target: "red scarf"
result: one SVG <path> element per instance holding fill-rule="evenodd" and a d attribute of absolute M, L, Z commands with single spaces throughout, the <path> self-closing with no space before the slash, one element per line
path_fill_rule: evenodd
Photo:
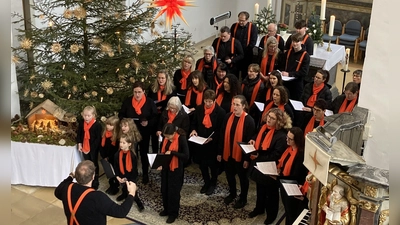
<path fill-rule="evenodd" d="M 220 106 L 221 106 L 224 96 L 224 92 L 220 92 L 222 93 L 219 93 L 217 99 L 216 98 L 216 103 Z M 231 104 L 230 112 L 233 112 L 233 105 Z M 233 98 L 232 101 L 233 103 Z"/>
<path fill-rule="evenodd" d="M 266 101 L 271 100 L 272 95 L 271 97 L 271 90 L 274 88 L 270 87 L 272 88 L 268 88 L 266 95 L 266 100 L 265 98 Z"/>
<path fill-rule="evenodd" d="M 355 97 L 350 103 L 347 107 L 348 102 L 347 98 L 345 98 L 338 112 L 338 113 L 347 112 L 352 112 L 353 109 L 356 103 L 357 99 L 357 97 Z"/>
<path fill-rule="evenodd" d="M 316 99 L 317 101 L 317 96 L 320 91 L 324 88 L 325 84 L 323 83 L 318 87 L 317 87 L 314 82 L 313 87 L 312 94 L 309 98 L 306 104 L 307 106 L 312 107 L 314 106 Z"/>
<path fill-rule="evenodd" d="M 275 128 L 269 127 L 266 125 L 268 124 L 264 124 L 261 128 L 257 136 L 255 144 L 255 148 L 258 150 L 261 147 L 262 150 L 268 150 L 268 149 L 270 146 L 275 130 Z M 269 129 L 269 130 L 264 139 L 261 146 L 261 139 L 263 135 L 263 134 L 267 128 Z"/>
<path fill-rule="evenodd" d="M 278 169 L 282 168 L 284 162 L 288 154 L 290 154 L 290 156 L 286 163 L 284 168 L 283 169 L 283 173 L 282 171 L 283 176 L 289 176 L 292 166 L 293 162 L 298 151 L 296 150 L 298 149 L 293 149 L 292 146 L 289 146 L 282 155 L 280 159 L 277 167 Z"/>
<path fill-rule="evenodd" d="M 180 81 L 179 81 L 181 84 L 181 90 L 186 90 L 187 86 L 187 79 L 191 72 L 190 70 L 186 71 L 185 72 L 182 68 L 181 71 L 181 73 L 182 77 Z"/>
<path fill-rule="evenodd" d="M 221 82 L 218 82 L 217 76 L 214 76 L 214 81 L 217 86 L 216 87 L 216 95 L 218 95 L 218 90 L 222 87 L 223 83 L 223 79 Z"/>
<path fill-rule="evenodd" d="M 237 124 L 234 136 L 233 144 L 232 157 L 235 161 L 240 162 L 242 158 L 241 148 L 240 147 L 237 143 L 237 142 L 241 142 L 243 137 L 244 121 L 245 121 L 246 113 L 243 111 L 241 115 Z M 223 159 L 227 162 L 230 155 L 231 145 L 230 134 L 232 125 L 235 115 L 236 114 L 232 113 L 227 122 L 227 124 L 224 136 L 225 137 L 225 141 L 223 155 Z"/>
<path fill-rule="evenodd" d="M 312 132 L 313 128 L 314 130 L 315 116 L 313 116 L 308 123 L 304 131 L 304 135 L 309 134 L 307 133 Z M 324 125 L 324 115 L 320 121 L 319 120 L 319 125 L 322 126 Z"/>
<path fill-rule="evenodd" d="M 210 118 L 210 115 L 213 111 L 215 107 L 215 103 L 214 103 L 211 108 L 206 108 L 204 105 L 204 111 L 205 109 L 204 114 L 205 114 L 203 120 L 203 122 L 202 122 L 205 127 L 208 128 L 212 127 L 212 122 Z"/>
<path fill-rule="evenodd" d="M 192 92 L 193 92 L 197 94 L 196 99 L 196 105 L 200 105 L 202 104 L 203 96 L 203 91 L 199 91 L 192 87 L 193 88 L 190 88 L 187 92 L 185 100 L 185 104 L 186 106 L 190 106 L 191 96 Z"/>
<path fill-rule="evenodd" d="M 200 61 L 198 66 L 196 70 L 203 71 L 203 68 L 205 64 L 205 60 L 203 57 Z M 214 56 L 211 60 L 212 62 L 212 68 L 213 66 L 212 70 L 213 72 L 215 71 L 217 67 L 217 63 L 215 59 L 214 60 Z"/>
<path fill-rule="evenodd" d="M 176 113 L 172 113 L 170 110 L 167 110 L 168 116 L 168 122 L 166 123 L 172 123 L 174 120 L 177 114 Z"/>
<path fill-rule="evenodd" d="M 122 150 L 120 150 L 119 155 L 119 166 L 120 172 L 124 175 L 125 173 L 123 160 L 123 156 L 124 154 L 126 155 L 125 164 L 126 170 L 129 172 L 131 172 L 133 167 L 132 168 L 131 152 L 130 150 L 126 151 Z"/>
<path fill-rule="evenodd" d="M 267 106 L 265 108 L 262 115 L 261 120 L 267 112 L 271 109 L 274 104 L 273 100 L 271 100 Z M 282 112 L 285 112 L 284 104 L 281 104 L 277 106 Z"/>
<path fill-rule="evenodd" d="M 105 142 L 107 138 L 111 138 L 113 136 L 113 132 L 112 131 L 108 131 L 108 129 L 105 133 L 105 134 L 102 138 L 101 146 L 103 147 L 105 146 Z M 112 144 L 114 147 L 116 143 L 114 140 L 111 144 Z"/>
<path fill-rule="evenodd" d="M 158 101 L 162 101 L 166 99 L 167 96 L 163 94 L 163 92 L 165 88 L 165 87 L 164 85 L 160 85 L 159 88 L 158 92 L 157 93 L 157 99 Z"/>
<path fill-rule="evenodd" d="M 132 99 L 132 105 L 135 110 L 135 112 L 138 114 L 136 115 L 141 115 L 142 113 L 141 109 L 145 103 L 146 101 L 146 97 L 144 94 L 142 98 L 140 101 L 137 101 L 133 96 Z"/>
<path fill-rule="evenodd" d="M 94 124 L 96 120 L 94 118 L 88 123 L 87 124 L 84 120 L 84 135 L 82 151 L 86 154 L 90 152 L 90 144 L 89 142 L 90 138 L 90 134 L 89 130 L 93 124 Z"/>
<path fill-rule="evenodd" d="M 179 146 L 179 134 L 175 133 L 175 134 L 171 143 L 168 150 L 166 150 L 166 145 L 169 140 L 166 138 L 164 138 L 162 147 L 161 152 L 162 153 L 164 153 L 169 150 L 169 151 L 173 151 L 178 152 Z M 170 164 L 170 171 L 174 171 L 177 167 L 178 169 L 178 157 L 173 155 Z"/>
<path fill-rule="evenodd" d="M 268 69 L 267 71 L 267 66 L 269 57 L 268 53 L 262 60 L 261 63 L 260 68 L 261 66 L 261 73 L 265 76 L 267 76 L 269 72 L 273 71 L 274 69 L 276 57 L 276 54 L 273 55 Z"/>
<path fill-rule="evenodd" d="M 262 82 L 261 83 L 261 78 L 254 87 L 252 93 L 251 99 L 249 105 L 250 108 L 253 105 L 259 90 L 260 86 Z M 244 91 L 244 87 L 245 87 L 243 83 L 242 85 L 242 92 Z"/>

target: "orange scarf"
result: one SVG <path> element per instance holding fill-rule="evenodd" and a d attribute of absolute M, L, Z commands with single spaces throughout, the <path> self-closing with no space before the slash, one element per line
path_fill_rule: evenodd
<path fill-rule="evenodd" d="M 204 105 L 204 111 L 205 109 L 204 114 L 205 114 L 203 120 L 203 122 L 202 122 L 205 127 L 208 128 L 212 127 L 212 122 L 210 118 L 210 115 L 213 111 L 215 107 L 215 103 L 214 103 L 211 108 L 206 108 Z"/>
<path fill-rule="evenodd" d="M 282 172 L 283 176 L 289 176 L 292 166 L 293 162 L 298 151 L 296 150 L 298 149 L 293 149 L 292 146 L 289 146 L 285 151 L 279 160 L 279 162 L 277 168 L 282 168 L 284 162 L 288 154 L 290 154 L 290 156 L 285 165 Z"/>
<path fill-rule="evenodd" d="M 181 73 L 182 77 L 180 81 L 179 81 L 181 84 L 181 90 L 186 90 L 187 86 L 187 79 L 191 72 L 190 70 L 186 71 L 185 72 L 182 68 L 181 71 Z"/>
<path fill-rule="evenodd" d="M 323 83 L 318 87 L 317 87 L 314 82 L 313 87 L 312 94 L 309 98 L 306 104 L 307 106 L 312 107 L 314 106 L 316 99 L 317 101 L 317 96 L 320 91 L 324 88 L 325 84 Z"/>
<path fill-rule="evenodd" d="M 203 71 L 203 67 L 205 66 L 205 60 L 206 59 L 202 58 L 199 63 L 198 68 L 197 66 L 196 70 Z M 214 74 L 214 70 L 215 71 L 217 67 L 217 63 L 215 59 L 214 60 L 214 56 L 211 60 L 212 62 L 212 68 L 213 66 L 212 70 Z"/>
<path fill-rule="evenodd" d="M 216 88 L 215 93 L 216 91 L 216 95 L 218 95 L 218 90 L 222 87 L 223 83 L 223 81 L 219 82 L 218 81 L 217 77 L 215 76 L 214 75 L 214 79 L 216 86 L 217 84 Z"/>
<path fill-rule="evenodd" d="M 157 99 L 158 101 L 162 101 L 166 99 L 167 96 L 163 94 L 163 92 L 165 88 L 165 87 L 164 85 L 160 85 L 159 88 L 158 92 L 157 93 Z"/>
<path fill-rule="evenodd" d="M 274 104 L 273 100 L 270 101 L 270 102 L 265 108 L 262 115 L 261 120 L 267 112 L 271 109 Z M 283 112 L 285 112 L 284 105 L 285 104 L 281 104 L 277 106 L 279 107 L 278 108 Z"/>
<path fill-rule="evenodd" d="M 197 94 L 196 99 L 196 105 L 200 105 L 202 104 L 203 96 L 203 91 L 198 91 L 194 88 L 192 88 L 194 87 L 190 88 L 187 92 L 185 100 L 185 104 L 186 106 L 190 106 L 191 96 L 192 92 L 193 92 Z"/>
<path fill-rule="evenodd" d="M 113 135 L 112 131 L 108 131 L 108 129 L 105 133 L 105 134 L 102 138 L 101 146 L 104 147 L 105 145 L 106 138 L 111 138 Z M 111 144 L 112 144 L 114 147 L 116 143 L 114 140 Z"/>
<path fill-rule="evenodd" d="M 304 131 L 304 136 L 310 132 L 312 132 L 313 128 L 314 130 L 315 116 L 313 116 L 308 123 Z M 324 125 L 324 117 L 323 115 L 322 120 L 319 121 L 319 125 L 322 126 Z"/>
<path fill-rule="evenodd" d="M 261 63 L 260 68 L 261 66 L 261 73 L 265 76 L 267 76 L 269 72 L 273 71 L 274 69 L 276 57 L 276 54 L 273 55 L 268 70 L 267 69 L 267 65 L 269 57 L 268 53 L 262 60 Z"/>
<path fill-rule="evenodd" d="M 221 106 L 224 96 L 224 91 L 220 93 L 219 92 L 217 99 L 216 98 L 216 103 L 220 106 Z M 233 112 L 233 105 L 231 105 L 230 112 Z M 233 103 L 233 98 L 232 101 Z"/>
<path fill-rule="evenodd" d="M 258 150 L 261 147 L 262 150 L 268 150 L 268 149 L 270 146 L 275 130 L 275 128 L 269 127 L 266 125 L 268 124 L 264 124 L 261 128 L 257 136 L 255 144 L 255 148 Z M 263 135 L 263 134 L 267 128 L 269 129 L 269 130 L 264 139 L 261 146 L 261 139 Z"/>
<path fill-rule="evenodd" d="M 246 113 L 243 111 L 241 115 L 237 124 L 234 136 L 232 154 L 232 158 L 236 160 L 234 161 L 240 162 L 242 158 L 241 148 L 240 147 L 237 143 L 237 142 L 241 142 L 243 137 L 244 121 L 245 121 Z M 236 114 L 232 113 L 227 122 L 227 125 L 224 136 L 225 141 L 223 155 L 223 159 L 227 162 L 230 155 L 231 145 L 230 134 L 232 125 L 235 115 Z"/>
<path fill-rule="evenodd" d="M 353 109 L 356 103 L 357 99 L 357 97 L 355 97 L 350 103 L 347 107 L 348 102 L 347 98 L 345 98 L 338 112 L 338 113 L 347 112 L 352 112 Z"/>
<path fill-rule="evenodd" d="M 168 122 L 166 123 L 172 123 L 174 120 L 177 114 L 173 113 L 169 110 L 167 110 L 168 112 L 167 111 L 168 115 Z"/>
<path fill-rule="evenodd" d="M 261 83 L 261 78 L 254 87 L 252 92 L 251 99 L 249 105 L 250 108 L 253 105 L 258 93 L 260 86 L 262 82 Z M 245 87 L 243 83 L 242 85 L 242 92 L 244 91 L 244 87 Z"/>
<path fill-rule="evenodd" d="M 272 98 L 271 93 L 272 87 L 270 88 L 268 88 L 266 95 L 266 100 L 265 98 L 266 101 L 271 100 L 271 96 Z"/>
<path fill-rule="evenodd" d="M 136 115 L 141 115 L 142 113 L 141 109 L 145 103 L 146 101 L 146 97 L 144 94 L 142 98 L 140 101 L 137 101 L 133 96 L 132 99 L 132 105 L 135 110 L 135 112 L 138 114 Z"/>
<path fill-rule="evenodd" d="M 125 173 L 123 160 L 123 156 L 124 154 L 126 155 L 125 164 L 126 170 L 129 172 L 131 172 L 133 167 L 132 168 L 131 152 L 130 150 L 126 151 L 122 150 L 120 150 L 119 155 L 119 166 L 120 172 L 124 175 Z"/>
<path fill-rule="evenodd" d="M 161 152 L 162 153 L 164 153 L 169 150 L 170 151 L 174 151 L 178 152 L 179 146 L 179 134 L 175 133 L 175 134 L 171 143 L 168 150 L 166 150 L 166 145 L 169 140 L 165 138 L 164 138 L 162 147 Z M 178 157 L 173 155 L 170 164 L 170 171 L 174 171 L 177 167 L 178 169 Z"/>
<path fill-rule="evenodd" d="M 91 149 L 90 148 L 90 144 L 89 142 L 90 138 L 90 134 L 89 130 L 93 124 L 94 124 L 96 120 L 94 118 L 88 123 L 87 124 L 84 120 L 84 137 L 82 150 L 85 154 L 89 153 Z"/>

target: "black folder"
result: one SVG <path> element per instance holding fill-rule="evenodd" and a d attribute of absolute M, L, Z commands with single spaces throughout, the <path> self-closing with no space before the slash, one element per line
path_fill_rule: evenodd
<path fill-rule="evenodd" d="M 115 174 L 112 164 L 111 164 L 107 161 L 105 159 L 101 159 L 101 163 L 103 167 L 105 173 L 108 179 L 109 179 L 115 176 Z"/>
<path fill-rule="evenodd" d="M 161 101 L 154 101 L 154 102 L 156 106 L 156 107 L 160 107 L 165 108 L 167 105 L 168 100 L 167 102 L 167 100 L 163 100 Z"/>
<path fill-rule="evenodd" d="M 172 155 L 169 155 L 158 153 L 151 167 L 151 169 L 156 169 L 160 166 L 163 166 L 161 167 L 165 168 L 169 167 L 170 162 L 172 158 Z"/>

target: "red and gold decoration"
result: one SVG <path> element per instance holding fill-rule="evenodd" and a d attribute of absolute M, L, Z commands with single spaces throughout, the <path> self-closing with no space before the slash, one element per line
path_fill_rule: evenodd
<path fill-rule="evenodd" d="M 172 25 L 172 18 L 173 20 L 176 14 L 178 16 L 188 25 L 187 21 L 185 19 L 182 14 L 181 9 L 185 6 L 195 6 L 192 4 L 190 4 L 194 1 L 180 0 L 156 0 L 152 1 L 144 1 L 151 3 L 149 7 L 162 7 L 162 8 L 158 13 L 154 19 L 155 20 L 165 13 L 166 15 L 166 26 L 169 27 Z"/>

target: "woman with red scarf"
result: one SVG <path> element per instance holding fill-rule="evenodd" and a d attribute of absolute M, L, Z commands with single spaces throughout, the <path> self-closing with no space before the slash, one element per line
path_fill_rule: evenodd
<path fill-rule="evenodd" d="M 319 99 L 324 99 L 328 105 L 330 105 L 332 101 L 332 94 L 330 90 L 331 86 L 328 84 L 329 78 L 330 77 L 329 72 L 325 70 L 319 69 L 315 75 L 314 77 L 314 81 L 315 82 L 306 84 L 303 90 L 303 93 L 301 97 L 301 100 L 304 106 L 303 111 L 308 112 L 312 112 L 312 109 L 316 100 Z"/>
<path fill-rule="evenodd" d="M 224 120 L 220 134 L 220 139 L 219 143 L 217 159 L 220 163 L 222 159 L 225 164 L 225 171 L 227 180 L 229 187 L 229 195 L 224 198 L 224 203 L 227 205 L 234 201 L 237 195 L 236 190 L 236 181 L 235 174 L 239 176 L 241 190 L 239 198 L 236 202 L 233 207 L 237 209 L 242 208 L 247 204 L 247 197 L 249 185 L 249 181 L 247 176 L 248 166 L 250 158 L 246 155 L 243 155 L 240 147 L 236 142 L 248 142 L 253 135 L 255 130 L 255 124 L 253 118 L 246 113 L 247 105 L 246 98 L 242 95 L 238 95 L 233 98 L 233 112 L 226 114 Z"/>
<path fill-rule="evenodd" d="M 162 113 L 159 121 L 157 127 L 157 131 L 156 133 L 157 137 L 162 134 L 162 129 L 167 123 L 171 123 L 180 128 L 187 133 L 189 133 L 190 126 L 190 122 L 189 117 L 182 107 L 182 104 L 177 96 L 172 96 L 169 100 L 166 108 Z"/>
<path fill-rule="evenodd" d="M 352 111 L 357 104 L 358 102 L 358 94 L 359 88 L 357 83 L 353 82 L 349 82 L 345 87 L 344 94 L 337 96 L 333 101 L 330 108 L 333 112 L 335 114 L 345 112 L 352 112 Z"/>
<path fill-rule="evenodd" d="M 268 81 L 269 77 L 269 73 L 281 67 L 283 55 L 283 52 L 280 51 L 278 47 L 278 42 L 276 38 L 272 36 L 267 39 L 266 43 L 263 47 L 264 49 L 260 55 L 259 58 L 260 71 L 263 76 L 264 81 Z"/>
<path fill-rule="evenodd" d="M 204 82 L 203 74 L 199 71 L 196 70 L 191 73 L 190 72 L 188 87 L 184 103 L 184 105 L 188 107 L 190 112 L 193 112 L 197 106 L 201 105 L 203 101 L 203 94 L 206 89 L 207 89 L 207 85 L 205 81 Z"/>
<path fill-rule="evenodd" d="M 129 97 L 123 102 L 120 110 L 118 116 L 120 119 L 125 118 L 132 118 L 134 121 L 143 139 L 139 143 L 139 147 L 136 151 L 140 151 L 140 155 L 142 166 L 143 173 L 143 177 L 142 181 L 145 185 L 149 182 L 148 171 L 149 163 L 147 154 L 149 151 L 149 146 L 151 133 L 153 129 L 154 124 L 157 117 L 157 111 L 156 106 L 153 100 L 145 96 L 144 85 L 142 82 L 138 81 L 133 84 L 133 96 Z"/>
<path fill-rule="evenodd" d="M 237 77 L 233 74 L 227 74 L 223 81 L 223 86 L 219 89 L 216 100 L 216 103 L 224 109 L 226 113 L 232 112 L 233 110 L 233 104 L 232 106 L 233 97 L 242 93 L 241 92 L 239 81 Z"/>
<path fill-rule="evenodd" d="M 183 57 L 182 64 L 180 69 L 176 70 L 173 76 L 173 83 L 176 88 L 177 95 L 183 103 L 185 100 L 186 93 L 188 88 L 189 78 L 190 73 L 192 72 L 194 67 L 195 61 L 193 57 L 189 55 L 187 55 Z"/>
<path fill-rule="evenodd" d="M 224 79 L 226 76 L 228 72 L 228 67 L 223 63 L 219 63 L 214 76 L 210 79 L 206 80 L 208 87 L 216 92 L 217 96 L 219 91 L 222 88 Z"/>
<path fill-rule="evenodd" d="M 191 130 L 190 137 L 197 136 L 208 138 L 206 142 L 202 145 L 196 144 L 192 145 L 195 149 L 193 158 L 195 162 L 199 163 L 200 168 L 204 182 L 204 184 L 199 193 L 204 193 L 207 195 L 212 195 L 216 186 L 218 173 L 217 172 L 217 162 L 216 158 L 220 131 L 223 120 L 226 114 L 224 110 L 215 102 L 216 96 L 215 92 L 209 89 L 204 92 L 204 104 L 197 107 L 194 113 L 192 122 L 191 123 Z"/>
<path fill-rule="evenodd" d="M 317 99 L 315 103 L 313 108 L 313 112 L 312 116 L 306 117 L 303 123 L 302 128 L 304 131 L 304 136 L 310 132 L 312 132 L 315 128 L 319 126 L 323 126 L 325 124 L 324 115 L 327 108 L 327 104 L 325 100 L 323 99 Z"/>
<path fill-rule="evenodd" d="M 156 104 L 157 110 L 157 118 L 155 118 L 154 123 L 153 129 L 151 133 L 151 140 L 153 152 L 154 153 L 158 152 L 159 148 L 158 138 L 156 134 L 157 129 L 161 114 L 164 110 L 169 100 L 175 93 L 175 88 L 170 77 L 168 74 L 167 70 L 160 70 L 157 75 L 157 77 L 149 88 L 147 93 L 147 97 L 153 99 Z"/>
<path fill-rule="evenodd" d="M 264 110 L 261 118 L 264 118 L 264 116 L 270 109 L 274 108 L 278 108 L 289 115 L 293 123 L 294 115 L 292 109 L 287 103 L 288 103 L 288 95 L 285 87 L 283 86 L 278 86 L 273 90 L 272 99 L 265 102 Z"/>
<path fill-rule="evenodd" d="M 265 83 L 265 89 L 264 87 L 262 94 L 261 92 L 262 100 L 261 102 L 266 103 L 267 101 L 272 99 L 273 95 L 273 93 L 272 93 L 274 89 L 275 88 L 279 86 L 283 86 L 283 82 L 281 72 L 278 70 L 272 70 L 274 71 L 270 72 L 268 80 Z M 286 89 L 288 95 L 289 97 L 289 91 Z M 264 97 L 265 95 L 265 99 Z"/>
<path fill-rule="evenodd" d="M 303 132 L 299 127 L 293 127 L 288 131 L 286 140 L 288 147 L 282 155 L 278 162 L 277 166 L 277 170 L 279 174 L 278 179 L 295 180 L 299 184 L 303 184 L 308 172 L 307 168 L 303 165 L 304 157 L 304 152 L 305 142 Z M 282 186 L 280 192 L 283 205 L 284 205 L 286 217 L 285 225 L 292 225 L 304 208 L 303 202 L 299 199 L 292 196 L 288 196 L 286 192 Z M 276 204 L 276 208 L 278 208 L 278 204 Z"/>
<path fill-rule="evenodd" d="M 246 99 L 249 104 L 249 113 L 256 123 L 256 128 L 258 123 L 260 119 L 260 111 L 254 103 L 256 101 L 261 103 L 262 99 L 261 93 L 263 93 L 264 86 L 264 82 L 261 80 L 260 69 L 259 65 L 257 64 L 250 64 L 248 68 L 248 75 L 243 79 L 242 84 L 242 93 L 246 98 Z"/>
<path fill-rule="evenodd" d="M 202 46 L 204 57 L 197 60 L 195 70 L 198 70 L 202 72 L 205 80 L 208 83 L 214 79 L 214 73 L 216 72 L 217 68 L 217 61 L 215 57 L 215 54 L 213 46 L 204 46 L 203 48 Z"/>
<path fill-rule="evenodd" d="M 250 178 L 256 182 L 256 191 L 257 195 L 256 206 L 249 215 L 250 219 L 260 214 L 268 213 L 264 224 L 272 223 L 276 218 L 278 213 L 279 195 L 279 185 L 277 181 L 263 174 L 254 168 L 257 162 L 276 161 L 279 159 L 286 148 L 286 129 L 291 128 L 291 120 L 288 115 L 278 108 L 271 108 L 263 117 L 264 125 L 260 127 L 258 133 L 252 137 L 249 143 L 255 146 L 256 152 L 251 154 L 248 156 L 252 159 L 250 165 Z"/>
<path fill-rule="evenodd" d="M 184 168 L 183 163 L 187 160 L 189 156 L 189 152 L 185 132 L 174 125 L 168 122 L 162 129 L 162 133 L 165 138 L 164 139 L 161 146 L 161 153 L 169 155 L 173 155 L 171 161 L 168 167 L 165 168 L 160 166 L 157 170 L 161 170 L 161 187 L 163 207 L 164 209 L 158 214 L 161 216 L 169 216 L 165 223 L 173 223 L 178 216 L 179 212 L 180 204 L 180 193 L 182 188 L 184 175 Z"/>

